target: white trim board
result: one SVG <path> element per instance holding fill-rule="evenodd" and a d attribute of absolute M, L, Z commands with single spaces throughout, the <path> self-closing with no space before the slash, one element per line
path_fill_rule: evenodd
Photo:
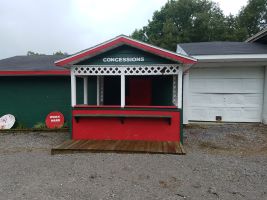
<path fill-rule="evenodd" d="M 238 54 L 234 55 L 194 55 L 193 57 L 199 60 L 200 61 L 204 60 L 207 61 L 209 60 L 214 61 L 216 60 L 217 61 L 235 60 L 246 60 L 263 59 L 267 59 L 267 54 Z"/>

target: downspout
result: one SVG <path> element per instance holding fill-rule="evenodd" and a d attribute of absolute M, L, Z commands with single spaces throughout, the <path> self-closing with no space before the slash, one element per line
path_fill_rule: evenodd
<path fill-rule="evenodd" d="M 264 91 L 263 97 L 264 95 L 263 103 L 263 107 L 262 118 L 262 122 L 265 124 L 267 124 L 267 66 L 265 66 L 264 86 L 264 90 L 263 93 Z"/>

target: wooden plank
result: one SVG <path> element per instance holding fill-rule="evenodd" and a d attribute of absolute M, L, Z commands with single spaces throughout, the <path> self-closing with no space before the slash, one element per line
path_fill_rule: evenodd
<path fill-rule="evenodd" d="M 61 149 L 70 149 L 74 147 L 79 141 L 80 140 L 73 140 L 73 142 Z"/>
<path fill-rule="evenodd" d="M 73 149 L 83 149 L 82 146 L 88 141 L 84 140 L 80 140 L 77 144 L 73 146 Z"/>
<path fill-rule="evenodd" d="M 77 114 L 73 116 L 76 118 L 164 118 L 169 119 L 173 117 L 169 115 L 119 115 L 103 114 Z"/>
<path fill-rule="evenodd" d="M 163 142 L 162 145 L 162 150 L 163 152 L 167 152 L 168 150 L 168 142 Z"/>
<path fill-rule="evenodd" d="M 179 142 L 157 141 L 133 141 L 125 140 L 127 141 L 121 140 L 70 140 L 64 142 L 64 143 L 55 148 L 51 149 L 51 154 L 53 155 L 59 153 L 63 153 L 84 152 L 115 152 L 148 153 L 159 153 L 182 154 L 186 154 L 182 146 Z"/>
<path fill-rule="evenodd" d="M 57 147 L 59 148 L 64 148 L 69 145 L 73 143 L 73 141 L 72 140 L 68 140 L 64 142 L 59 146 Z"/>
<path fill-rule="evenodd" d="M 166 115 L 120 115 L 102 114 L 76 114 L 75 116 L 74 114 L 75 121 L 78 122 L 80 118 L 116 118 L 120 119 L 124 124 L 124 119 L 128 118 L 132 118 L 149 119 L 164 119 L 168 120 L 168 123 L 171 124 L 171 122 L 172 116 Z"/>

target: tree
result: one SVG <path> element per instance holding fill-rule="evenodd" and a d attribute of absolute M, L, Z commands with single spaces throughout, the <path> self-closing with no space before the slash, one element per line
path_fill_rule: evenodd
<path fill-rule="evenodd" d="M 172 50 L 176 50 L 176 44 L 182 42 L 199 42 L 204 41 L 225 40 L 225 32 L 227 26 L 225 17 L 221 9 L 214 3 L 210 1 L 206 0 L 170 0 L 162 7 L 160 11 L 156 11 L 153 15 L 152 20 L 148 22 L 148 25 L 139 30 L 135 30 L 131 36 L 136 39 L 142 40 L 143 41 Z"/>
<path fill-rule="evenodd" d="M 176 50 L 176 43 L 193 42 L 216 41 L 243 41 L 252 35 L 263 29 L 267 22 L 267 0 L 249 0 L 247 5 L 241 9 L 237 16 L 229 15 L 230 16 L 225 16 L 217 4 L 209 0 L 169 0 L 159 11 L 155 11 L 151 21 L 148 21 L 148 25 L 139 30 L 135 30 L 131 36 L 131 37 L 171 50 Z"/>
<path fill-rule="evenodd" d="M 27 56 L 32 56 L 41 55 L 45 55 L 47 54 L 43 54 L 31 51 L 28 51 L 27 54 Z M 54 52 L 53 55 L 68 55 L 68 53 L 64 52 L 64 53 L 61 51 L 56 51 L 58 52 Z"/>
<path fill-rule="evenodd" d="M 64 54 L 62 51 L 58 51 L 52 54 L 55 55 L 67 55 L 69 54 L 65 52 Z"/>
<path fill-rule="evenodd" d="M 245 39 L 253 35 L 261 30 L 266 27 L 267 23 L 267 0 L 249 0 L 247 5 L 242 8 L 237 17 L 238 27 L 237 26 L 237 31 L 242 33 L 244 35 Z"/>
<path fill-rule="evenodd" d="M 41 54 L 36 52 L 30 51 L 28 51 L 27 54 L 27 56 L 40 55 L 44 55 L 46 54 Z"/>

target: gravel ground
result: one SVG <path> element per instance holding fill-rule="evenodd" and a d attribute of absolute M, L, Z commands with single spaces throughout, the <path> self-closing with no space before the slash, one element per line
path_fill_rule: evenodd
<path fill-rule="evenodd" d="M 15 199 L 94 199 L 142 199 L 155 200 L 190 199 L 194 200 L 225 199 L 233 200 L 238 199 L 255 200 L 253 199 L 267 200 L 267 126 L 256 124 L 227 124 L 223 125 L 189 125 L 185 130 L 186 137 L 185 146 L 188 154 L 184 156 L 178 155 L 133 154 L 99 153 L 89 153 L 58 155 L 50 156 L 50 148 L 59 144 L 68 138 L 67 133 L 34 133 L 0 134 L 0 200 Z"/>

